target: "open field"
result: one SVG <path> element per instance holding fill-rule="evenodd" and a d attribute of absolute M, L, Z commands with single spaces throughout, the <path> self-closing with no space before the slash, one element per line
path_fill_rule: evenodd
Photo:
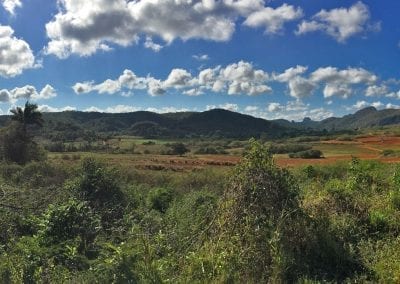
<path fill-rule="evenodd" d="M 198 146 L 197 144 L 206 143 L 189 140 L 183 141 L 192 151 L 182 156 L 176 155 L 165 155 L 160 153 L 165 146 L 173 142 L 168 140 L 146 139 L 131 137 L 121 137 L 121 139 L 113 138 L 107 142 L 111 149 L 105 152 L 90 153 L 86 152 L 62 153 L 50 153 L 49 158 L 54 161 L 62 161 L 65 163 L 72 163 L 77 162 L 82 158 L 88 156 L 93 156 L 113 165 L 129 166 L 142 170 L 161 170 L 184 171 L 201 169 L 207 167 L 228 167 L 236 165 L 240 160 L 245 147 L 226 147 L 227 154 L 209 154 L 207 155 L 194 153 Z M 376 136 L 355 137 L 350 141 L 331 140 L 302 143 L 310 146 L 314 149 L 322 151 L 324 158 L 320 159 L 309 159 L 289 158 L 287 154 L 276 154 L 275 159 L 278 165 L 283 166 L 297 166 L 313 164 L 332 164 L 338 161 L 347 161 L 354 157 L 364 160 L 377 160 L 388 163 L 400 162 L 400 156 L 394 155 L 385 156 L 382 151 L 389 150 L 395 153 L 400 150 L 400 137 L 394 136 L 374 135 Z M 122 153 L 115 153 L 112 147 L 118 149 Z M 248 142 L 239 141 L 244 145 Z M 133 149 L 131 154 L 129 149 Z M 225 141 L 225 145 L 229 144 Z"/>

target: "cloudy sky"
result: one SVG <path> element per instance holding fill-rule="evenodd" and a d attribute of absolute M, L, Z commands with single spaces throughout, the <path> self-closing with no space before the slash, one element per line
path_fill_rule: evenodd
<path fill-rule="evenodd" d="M 282 1 L 276 0 L 33 0 L 0 0 L 0 112 L 4 114 L 13 106 L 22 104 L 28 99 L 39 104 L 42 111 L 76 110 L 114 112 L 145 110 L 162 112 L 224 108 L 269 119 L 280 118 L 299 120 L 306 116 L 319 120 L 333 115 L 340 116 L 371 105 L 379 109 L 400 107 L 400 23 L 398 19 L 400 0 L 365 0 L 361 1 L 313 0 Z"/>

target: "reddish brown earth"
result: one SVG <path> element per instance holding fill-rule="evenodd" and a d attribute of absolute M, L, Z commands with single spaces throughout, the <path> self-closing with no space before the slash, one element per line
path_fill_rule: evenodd
<path fill-rule="evenodd" d="M 338 141 L 336 140 L 322 141 L 315 145 L 318 149 L 318 145 L 329 144 L 332 149 L 327 157 L 322 159 L 295 159 L 289 158 L 285 155 L 280 155 L 275 158 L 276 163 L 280 166 L 287 167 L 293 167 L 314 164 L 321 165 L 332 164 L 339 161 L 350 161 L 353 154 L 344 154 L 339 151 L 336 156 L 334 145 L 348 145 L 351 153 L 354 148 L 354 156 L 361 159 L 370 160 L 378 160 L 387 163 L 400 163 L 400 157 L 386 157 L 382 156 L 382 149 L 389 149 L 400 150 L 400 137 L 380 136 L 372 136 L 370 137 L 359 138 L 352 141 Z M 101 158 L 112 164 L 125 166 L 143 170 L 157 170 L 187 171 L 211 167 L 231 167 L 237 164 L 241 160 L 241 156 L 225 155 L 207 155 L 185 156 L 181 157 L 177 156 L 157 155 L 107 155 L 103 156 L 100 154 Z M 64 161 L 60 161 L 70 163 L 74 161 Z M 75 161 L 77 163 L 80 161 Z"/>

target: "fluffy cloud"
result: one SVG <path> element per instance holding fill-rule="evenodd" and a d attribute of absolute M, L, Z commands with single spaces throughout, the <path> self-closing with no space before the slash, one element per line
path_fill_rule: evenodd
<path fill-rule="evenodd" d="M 289 81 L 288 85 L 290 93 L 291 96 L 295 98 L 300 99 L 307 97 L 311 95 L 315 88 L 315 84 L 309 80 L 306 79 L 301 77 L 296 77 Z"/>
<path fill-rule="evenodd" d="M 254 12 L 264 9 L 265 0 L 225 0 L 217 1 L 213 0 L 193 1 L 161 0 L 143 0 L 139 1 L 117 0 L 113 1 L 103 0 L 84 1 L 80 0 L 59 0 L 60 7 L 58 12 L 50 22 L 46 24 L 46 31 L 50 41 L 46 49 L 47 53 L 56 55 L 61 58 L 66 58 L 72 53 L 84 56 L 90 55 L 99 50 L 109 50 L 111 44 L 126 46 L 139 42 L 139 35 L 145 35 L 151 37 L 158 37 L 169 43 L 178 38 L 183 40 L 196 39 L 201 39 L 217 41 L 228 41 L 235 30 L 235 22 L 240 17 L 245 18 Z M 147 41 L 147 47 L 158 49 L 161 47 L 154 45 L 151 40 Z"/>
<path fill-rule="evenodd" d="M 72 88 L 76 94 L 84 94 L 92 92 L 97 92 L 101 94 L 114 94 L 121 91 L 123 89 L 131 90 L 140 89 L 146 89 L 151 83 L 152 78 L 139 77 L 134 73 L 130 70 L 125 69 L 118 79 L 114 80 L 108 79 L 101 83 L 96 84 L 92 81 L 79 82 L 73 85 Z M 130 92 L 122 92 L 121 95 L 128 94 Z"/>
<path fill-rule="evenodd" d="M 398 108 L 397 107 L 397 106 L 393 104 L 389 103 L 385 105 L 385 104 L 380 101 L 370 102 L 368 102 L 364 100 L 358 100 L 355 104 L 349 107 L 346 107 L 347 110 L 350 111 L 360 110 L 367 107 L 372 106 L 378 109 Z"/>
<path fill-rule="evenodd" d="M 246 106 L 245 108 L 245 112 L 251 113 L 256 111 L 260 108 L 257 106 Z"/>
<path fill-rule="evenodd" d="M 51 85 L 47 84 L 46 85 L 43 89 L 42 89 L 37 97 L 31 97 L 34 99 L 50 99 L 56 97 L 57 95 L 56 91 Z"/>
<path fill-rule="evenodd" d="M 14 36 L 14 31 L 11 27 L 7 26 L 0 26 L 0 76 L 5 77 L 13 77 L 21 74 L 25 69 L 34 68 L 35 66 L 35 58 L 31 49 L 29 45 L 25 41 Z"/>
<path fill-rule="evenodd" d="M 279 82 L 284 82 L 288 84 L 289 94 L 293 97 L 297 99 L 301 99 L 310 96 L 313 92 L 316 86 L 316 84 L 310 80 L 300 76 L 306 72 L 308 68 L 307 67 L 298 65 L 298 66 L 286 69 L 283 73 L 279 74 L 273 74 L 273 79 Z"/>
<path fill-rule="evenodd" d="M 297 65 L 296 67 L 292 67 L 285 70 L 283 73 L 279 74 L 274 73 L 273 76 L 274 80 L 281 82 L 288 82 L 293 79 L 303 74 L 307 71 L 308 67 Z"/>
<path fill-rule="evenodd" d="M 326 67 L 322 68 L 319 68 L 310 74 L 310 80 L 315 83 L 326 83 L 323 93 L 325 98 L 329 98 L 335 96 L 347 98 L 353 94 L 353 90 L 352 85 L 366 84 L 369 85 L 374 84 L 378 80 L 377 76 L 370 72 L 362 68 L 350 68 L 339 70 L 333 67 Z"/>
<path fill-rule="evenodd" d="M 206 110 L 218 109 L 217 108 L 238 112 L 237 111 L 239 110 L 239 106 L 237 104 L 229 103 L 224 103 L 226 104 L 221 104 L 217 106 L 215 105 L 208 105 L 206 106 Z"/>
<path fill-rule="evenodd" d="M 184 95 L 195 96 L 203 94 L 205 90 L 216 92 L 225 92 L 231 95 L 235 95 L 244 94 L 252 96 L 272 92 L 271 88 L 264 83 L 268 80 L 268 74 L 264 71 L 255 69 L 251 63 L 240 61 L 237 63 L 231 64 L 223 68 L 219 66 L 213 69 L 210 68 L 200 71 L 198 75 L 193 77 L 187 70 L 178 68 L 173 69 L 165 80 L 158 79 L 150 76 L 144 77 L 138 77 L 130 70 L 125 70 L 123 74 L 116 80 L 108 79 L 101 83 L 97 84 L 93 82 L 79 82 L 72 86 L 73 89 L 76 94 L 82 94 L 92 92 L 114 94 L 126 90 L 147 89 L 148 94 L 152 96 L 158 96 L 163 94 L 170 90 L 181 90 Z"/>
<path fill-rule="evenodd" d="M 300 99 L 310 96 L 319 85 L 323 85 L 324 87 L 323 93 L 325 98 L 329 98 L 335 96 L 346 98 L 353 94 L 353 85 L 365 84 L 371 86 L 378 81 L 377 76 L 370 72 L 362 68 L 349 68 L 340 70 L 334 67 L 325 67 L 319 68 L 314 71 L 306 78 L 305 72 L 309 69 L 306 66 L 298 66 L 286 69 L 284 72 L 279 74 L 275 73 L 272 76 L 273 80 L 284 83 L 287 83 L 290 95 L 295 98 Z"/>
<path fill-rule="evenodd" d="M 280 103 L 276 103 L 272 102 L 274 103 L 270 103 L 267 108 L 268 111 L 271 112 L 278 112 L 282 110 L 283 108 L 281 104 Z"/>
<path fill-rule="evenodd" d="M 385 85 L 377 86 L 379 85 L 372 85 L 367 87 L 365 95 L 368 97 L 375 97 L 384 95 L 388 93 L 389 91 L 388 87 Z"/>
<path fill-rule="evenodd" d="M 123 96 L 131 96 L 135 90 L 146 90 L 150 96 L 159 96 L 171 91 L 190 96 L 197 96 L 207 93 L 222 93 L 230 95 L 244 95 L 253 96 L 272 93 L 271 83 L 282 83 L 286 84 L 290 96 L 298 100 L 304 99 L 321 90 L 325 98 L 331 100 L 335 97 L 348 98 L 355 94 L 361 94 L 364 89 L 367 96 L 384 94 L 388 97 L 396 97 L 396 93 L 391 91 L 392 87 L 385 87 L 389 83 L 379 79 L 376 75 L 366 69 L 349 67 L 345 69 L 339 69 L 331 66 L 319 68 L 310 72 L 306 66 L 297 66 L 289 68 L 280 73 L 273 72 L 269 73 L 261 69 L 257 69 L 251 62 L 240 61 L 226 66 L 219 66 L 204 69 L 195 74 L 181 68 L 173 68 L 165 79 L 155 78 L 149 75 L 145 77 L 137 76 L 132 70 L 125 70 L 117 79 L 107 79 L 99 84 L 92 81 L 79 82 L 72 86 L 75 93 L 80 94 L 95 92 L 102 94 L 119 94 Z"/>
<path fill-rule="evenodd" d="M 0 102 L 9 102 L 11 97 L 11 95 L 9 91 L 10 90 L 3 89 L 1 90 L 0 91 Z"/>
<path fill-rule="evenodd" d="M 386 95 L 386 97 L 400 99 L 400 91 L 396 91 L 398 92 L 391 92 Z"/>
<path fill-rule="evenodd" d="M 222 86 L 228 86 L 228 95 L 246 94 L 252 96 L 270 92 L 273 90 L 264 83 L 268 78 L 268 74 L 262 70 L 256 70 L 251 63 L 241 61 L 237 63 L 231 64 L 220 70 L 219 75 L 213 85 L 214 90 L 222 90 L 226 89 Z"/>
<path fill-rule="evenodd" d="M 283 4 L 283 5 L 275 9 L 268 7 L 262 9 L 254 12 L 248 16 L 244 23 L 244 25 L 252 27 L 264 27 L 267 34 L 274 34 L 281 33 L 286 22 L 293 21 L 303 17 L 303 12 L 301 8 L 296 8 L 291 5 Z"/>
<path fill-rule="evenodd" d="M 328 10 L 322 10 L 312 17 L 312 21 L 304 21 L 298 25 L 297 35 L 318 31 L 322 31 L 333 37 L 339 42 L 343 43 L 350 37 L 373 30 L 380 30 L 380 23 L 370 23 L 370 14 L 368 6 L 367 6 L 361 2 L 357 2 L 352 6 L 348 8 L 338 8 L 327 11 Z"/>
<path fill-rule="evenodd" d="M 290 101 L 285 105 L 279 105 L 279 108 L 274 112 L 272 116 L 268 116 L 272 119 L 284 118 L 290 120 L 300 121 L 307 117 L 318 121 L 333 116 L 333 112 L 324 108 L 311 108 L 309 104 L 305 104 L 300 101 Z M 270 104 L 268 108 L 272 105 Z"/>
<path fill-rule="evenodd" d="M 393 103 L 388 103 L 386 106 L 387 109 L 400 109 L 400 105 L 392 104 Z"/>
<path fill-rule="evenodd" d="M 163 88 L 161 80 L 153 79 L 155 78 L 148 78 L 148 94 L 152 96 L 158 96 L 162 95 L 167 91 Z"/>
<path fill-rule="evenodd" d="M 15 9 L 23 6 L 20 0 L 2 0 L 1 3 L 4 9 L 10 13 L 12 15 L 16 14 L 15 13 Z"/>
<path fill-rule="evenodd" d="M 63 107 L 57 108 L 59 107 L 53 107 L 46 105 L 39 105 L 38 108 L 39 111 L 44 112 L 56 112 L 71 111 L 75 111 L 77 110 L 76 107 L 69 106 Z"/>
<path fill-rule="evenodd" d="M 30 85 L 26 85 L 22 87 L 17 87 L 11 90 L 4 89 L 0 90 L 0 102 L 15 102 L 21 99 L 26 100 L 44 100 L 53 98 L 57 96 L 56 90 L 50 85 L 48 83 L 39 93 L 35 87 Z"/>
<path fill-rule="evenodd" d="M 163 46 L 154 42 L 153 41 L 151 37 L 147 36 L 145 41 L 144 44 L 145 47 L 154 51 L 155 52 L 159 52 L 163 47 Z"/>
<path fill-rule="evenodd" d="M 140 111 L 149 111 L 159 113 L 163 113 L 180 112 L 189 111 L 189 109 L 185 108 L 168 107 L 156 108 L 142 108 L 129 105 L 114 105 L 116 106 L 111 106 L 104 109 L 93 106 L 88 108 L 84 109 L 84 111 L 88 112 L 92 112 L 113 113 L 126 113 Z"/>
<path fill-rule="evenodd" d="M 192 88 L 194 89 L 190 89 L 183 92 L 183 94 L 190 96 L 198 96 L 204 94 L 204 93 L 201 89 L 197 88 Z"/>
<path fill-rule="evenodd" d="M 74 86 L 72 86 L 72 88 L 76 94 L 83 94 L 91 92 L 94 90 L 93 87 L 93 82 L 81 82 L 83 83 L 77 82 L 79 83 L 74 84 Z"/>
<path fill-rule="evenodd" d="M 300 121 L 307 117 L 308 117 L 314 120 L 322 120 L 329 117 L 333 116 L 333 112 L 322 107 L 318 108 L 311 108 L 309 104 L 305 104 L 298 100 L 293 101 L 289 101 L 285 104 L 274 102 L 268 104 L 265 110 L 258 108 L 254 110 L 247 112 L 254 116 L 259 117 L 270 120 L 275 119 L 281 119 L 283 118 L 289 120 Z"/>
<path fill-rule="evenodd" d="M 170 73 L 167 79 L 165 80 L 164 85 L 167 88 L 175 87 L 176 88 L 181 88 L 185 87 L 190 86 L 190 82 L 192 78 L 191 74 L 187 71 L 183 69 L 173 69 Z"/>

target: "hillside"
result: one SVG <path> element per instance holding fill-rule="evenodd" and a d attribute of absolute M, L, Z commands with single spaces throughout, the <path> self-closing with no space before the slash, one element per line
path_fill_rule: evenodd
<path fill-rule="evenodd" d="M 316 135 L 330 131 L 339 131 L 354 130 L 379 126 L 391 125 L 400 123 L 400 110 L 393 109 L 377 110 L 373 107 L 369 107 L 340 118 L 333 117 L 320 121 L 313 121 L 309 117 L 300 122 L 295 122 L 282 119 L 269 121 L 243 114 L 221 109 L 217 109 L 201 112 L 184 112 L 160 114 L 151 112 L 143 111 L 128 113 L 108 113 L 69 111 L 55 113 L 44 113 L 43 117 L 45 121 L 43 129 L 39 130 L 34 134 L 54 140 L 75 140 L 80 138 L 87 139 L 95 134 L 110 135 L 130 135 L 141 136 L 149 138 L 210 137 L 246 138 L 255 137 L 273 138 L 290 137 L 301 135 Z M 0 116 L 0 125 L 5 125 L 9 119 L 9 116 Z"/>
<path fill-rule="evenodd" d="M 291 128 L 285 127 L 273 122 L 238 113 L 220 109 L 216 109 L 203 112 L 187 112 L 160 114 L 151 112 L 141 111 L 129 113 L 108 113 L 88 112 L 70 111 L 55 113 L 43 113 L 44 122 L 44 129 L 37 130 L 41 136 L 55 140 L 75 140 L 81 138 L 85 139 L 94 135 L 92 133 L 108 135 L 131 135 L 142 136 L 150 138 L 161 137 L 221 137 L 240 138 L 259 137 L 262 135 L 268 138 L 276 138 L 286 136 L 294 131 Z M 7 121 L 9 116 L 0 116 L 0 122 L 3 126 Z"/>
<path fill-rule="evenodd" d="M 302 122 L 292 122 L 281 119 L 273 121 L 282 126 L 300 129 L 310 129 L 321 130 L 325 129 L 329 131 L 346 130 L 354 130 L 378 126 L 382 126 L 398 124 L 400 123 L 400 110 L 396 109 L 392 109 L 378 110 L 373 107 L 368 107 L 351 114 L 340 117 L 332 117 L 319 121 L 313 121 L 306 117 Z"/>

